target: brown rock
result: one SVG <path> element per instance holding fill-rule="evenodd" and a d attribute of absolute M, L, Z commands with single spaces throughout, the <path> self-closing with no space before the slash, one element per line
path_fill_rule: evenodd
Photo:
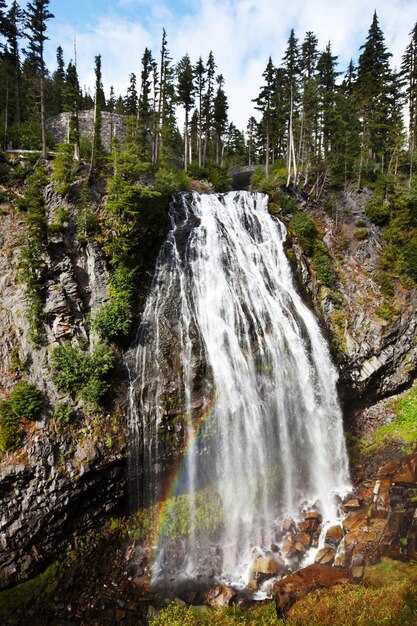
<path fill-rule="evenodd" d="M 338 568 L 330 567 L 316 563 L 305 568 L 291 575 L 286 577 L 278 583 L 275 595 L 276 609 L 279 618 L 284 617 L 289 608 L 291 607 L 300 595 L 319 588 L 329 588 L 337 584 L 345 584 L 352 581 L 346 568 Z"/>
<path fill-rule="evenodd" d="M 257 556 L 254 560 L 251 570 L 251 574 L 263 574 L 272 575 L 276 574 L 280 571 L 276 562 L 272 557 L 266 556 Z"/>
<path fill-rule="evenodd" d="M 391 476 L 399 472 L 401 466 L 399 462 L 390 462 L 380 467 L 377 474 L 378 478 L 381 478 Z"/>
<path fill-rule="evenodd" d="M 308 534 L 304 532 L 298 532 L 295 536 L 294 534 L 293 540 L 297 543 L 301 543 L 305 548 L 309 547 L 310 543 L 310 538 Z"/>
<path fill-rule="evenodd" d="M 355 582 L 360 582 L 363 577 L 364 571 L 364 566 L 355 566 L 351 568 L 351 573 L 352 577 Z"/>
<path fill-rule="evenodd" d="M 206 602 L 209 606 L 216 607 L 221 607 L 230 606 L 231 602 L 237 595 L 235 591 L 229 587 L 224 585 L 218 584 L 212 587 L 206 592 L 205 597 Z"/>
<path fill-rule="evenodd" d="M 304 517 L 305 520 L 318 520 L 320 524 L 322 520 L 322 516 L 317 511 L 314 510 L 307 512 Z"/>
<path fill-rule="evenodd" d="M 296 528 L 296 526 L 294 520 L 289 518 L 285 518 L 282 525 L 282 531 L 286 533 L 291 532 L 295 532 Z"/>
<path fill-rule="evenodd" d="M 348 500 L 343 503 L 343 507 L 345 511 L 351 511 L 359 509 L 361 505 L 358 499 L 357 498 L 353 498 Z"/>
<path fill-rule="evenodd" d="M 336 525 L 329 528 L 326 533 L 325 539 L 325 543 L 331 545 L 336 546 L 339 544 L 343 537 L 343 529 L 340 525 Z"/>
<path fill-rule="evenodd" d="M 327 546 L 321 549 L 320 549 L 315 558 L 315 563 L 319 563 L 325 565 L 332 565 L 334 561 L 336 554 L 336 550 L 331 547 Z"/>
<path fill-rule="evenodd" d="M 343 527 L 346 533 L 348 533 L 354 530 L 363 530 L 367 528 L 369 519 L 367 508 L 366 510 L 362 510 L 356 511 L 349 513 L 343 521 Z"/>
<path fill-rule="evenodd" d="M 296 555 L 297 551 L 295 544 L 293 540 L 292 535 L 291 537 L 287 537 L 283 542 L 281 548 L 281 552 L 284 558 L 291 558 Z"/>

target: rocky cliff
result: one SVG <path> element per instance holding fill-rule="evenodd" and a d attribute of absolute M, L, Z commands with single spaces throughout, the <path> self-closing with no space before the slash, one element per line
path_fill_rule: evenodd
<path fill-rule="evenodd" d="M 123 406 L 116 404 L 111 412 L 95 411 L 81 403 L 76 404 L 53 384 L 51 377 L 50 359 L 52 350 L 64 339 L 84 338 L 89 341 L 88 315 L 108 297 L 107 272 L 103 257 L 97 244 L 91 241 L 82 245 L 76 240 L 74 224 L 75 208 L 54 193 L 50 184 L 45 190 L 48 224 L 56 224 L 57 212 L 65 209 L 66 219 L 59 231 L 48 234 L 48 245 L 44 269 L 45 281 L 44 314 L 42 325 L 43 339 L 39 346 L 30 341 L 29 324 L 25 315 L 26 299 L 25 290 L 19 279 L 18 265 L 22 247 L 26 245 L 22 215 L 6 201 L 2 205 L 0 268 L 0 395 L 6 399 L 18 381 L 25 378 L 43 393 L 44 402 L 40 417 L 36 422 L 24 421 L 24 445 L 17 453 L 0 455 L 0 586 L 7 586 L 25 579 L 70 544 L 74 536 L 92 526 L 101 515 L 117 506 L 124 494 L 125 478 L 125 414 Z M 76 416 L 74 423 L 67 425 L 54 417 L 53 407 L 61 402 L 69 403 Z"/>
<path fill-rule="evenodd" d="M 310 299 L 330 338 L 339 366 L 342 398 L 348 413 L 361 406 L 368 406 L 377 400 L 395 393 L 410 384 L 417 372 L 417 292 L 415 288 L 407 289 L 398 281 L 393 287 L 392 295 L 388 297 L 383 294 L 378 278 L 380 271 L 380 254 L 385 244 L 381 235 L 381 228 L 370 222 L 364 209 L 371 192 L 351 190 L 336 193 L 331 195 L 331 210 L 324 211 L 324 203 L 316 203 L 301 199 L 300 206 L 306 209 L 318 225 L 334 266 L 336 276 L 335 285 L 331 289 L 320 284 L 315 271 L 303 255 L 300 247 L 295 244 L 293 248 L 296 259 L 296 273 L 301 287 Z"/>

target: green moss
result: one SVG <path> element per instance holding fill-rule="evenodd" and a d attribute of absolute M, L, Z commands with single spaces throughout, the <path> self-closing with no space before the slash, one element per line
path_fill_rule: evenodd
<path fill-rule="evenodd" d="M 48 595 L 54 592 L 58 586 L 60 581 L 61 566 L 59 563 L 55 563 L 50 566 L 40 575 L 9 590 L 0 592 L 0 618 L 5 619 L 10 618 L 17 609 L 29 605 L 35 599 L 43 594 Z"/>

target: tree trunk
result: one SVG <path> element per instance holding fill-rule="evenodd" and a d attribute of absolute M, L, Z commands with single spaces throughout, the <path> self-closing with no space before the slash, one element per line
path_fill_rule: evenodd
<path fill-rule="evenodd" d="M 93 133 L 92 144 L 90 164 L 89 169 L 88 178 L 90 179 L 92 175 L 95 163 L 96 153 L 96 143 L 97 123 L 96 125 L 97 119 L 97 92 L 95 98 L 94 108 L 93 123 Z"/>
<path fill-rule="evenodd" d="M 46 161 L 46 135 L 45 112 L 45 105 L 44 82 L 44 70 L 43 51 L 41 51 L 40 62 L 40 94 L 41 116 L 41 126 L 42 148 L 42 159 Z"/>
<path fill-rule="evenodd" d="M 186 110 L 185 113 L 185 117 L 184 138 L 184 171 L 187 171 L 188 167 L 188 110 Z"/>
<path fill-rule="evenodd" d="M 265 163 L 265 173 L 266 179 L 269 179 L 269 148 L 270 150 L 269 144 L 270 140 L 269 125 L 269 120 L 267 120 L 266 127 L 265 152 L 266 150 Z"/>

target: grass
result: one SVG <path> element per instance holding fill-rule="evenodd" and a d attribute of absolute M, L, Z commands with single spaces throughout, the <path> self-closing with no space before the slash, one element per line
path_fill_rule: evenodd
<path fill-rule="evenodd" d="M 406 394 L 397 399 L 392 403 L 391 407 L 397 417 L 389 424 L 382 426 L 375 431 L 373 438 L 378 445 L 387 439 L 393 439 L 401 441 L 408 445 L 413 445 L 417 443 L 417 382 Z"/>
<path fill-rule="evenodd" d="M 205 610 L 197 607 L 181 607 L 173 603 L 159 613 L 149 626 L 231 626 L 237 624 L 249 626 L 323 626 L 381 626 L 385 624 L 391 626 L 417 626 L 417 565 L 383 559 L 382 563 L 366 568 L 363 585 L 340 585 L 328 590 L 323 590 L 307 594 L 299 599 L 291 609 L 285 622 L 277 619 L 274 603 L 265 604 L 250 610 L 242 611 L 235 607 Z"/>

